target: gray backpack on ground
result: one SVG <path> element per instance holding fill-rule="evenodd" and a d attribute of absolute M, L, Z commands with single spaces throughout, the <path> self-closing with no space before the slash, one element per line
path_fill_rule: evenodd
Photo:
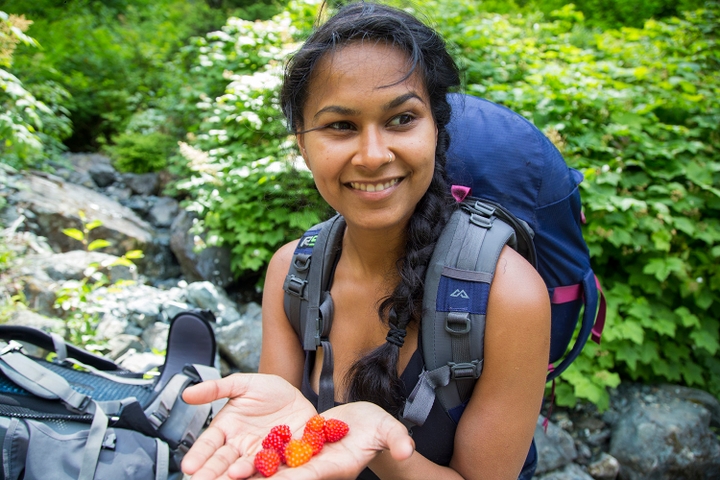
<path fill-rule="evenodd" d="M 211 312 L 182 312 L 173 319 L 169 333 L 166 361 L 158 378 L 149 379 L 118 367 L 114 362 L 65 343 L 61 337 L 28 327 L 0 325 L 0 444 L 2 448 L 0 479 L 7 480 L 127 480 L 161 480 L 183 478 L 179 466 L 182 458 L 222 403 L 196 406 L 186 404 L 180 397 L 186 386 L 221 376 L 214 367 L 216 346 L 211 323 L 214 319 Z M 52 361 L 30 356 L 24 349 L 55 351 L 55 357 Z"/>

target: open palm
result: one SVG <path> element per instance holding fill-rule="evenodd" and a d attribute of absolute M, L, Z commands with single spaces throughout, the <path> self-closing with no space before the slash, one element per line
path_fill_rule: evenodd
<path fill-rule="evenodd" d="M 293 386 L 278 376 L 258 374 L 235 374 L 220 380 L 210 381 L 187 389 L 183 395 L 185 401 L 193 404 L 206 403 L 223 398 L 230 398 L 227 403 L 185 456 L 182 466 L 185 473 L 193 475 L 193 480 L 235 479 L 251 477 L 255 472 L 253 461 L 255 454 L 260 451 L 262 440 L 274 425 L 287 424 L 298 439 L 305 424 L 316 412 L 311 403 Z M 389 449 L 394 458 L 403 459 L 412 455 L 413 444 L 404 426 L 376 405 L 365 402 L 355 402 L 333 408 L 322 414 L 327 418 L 336 418 L 344 421 L 351 427 L 348 435 L 339 442 L 325 445 L 322 451 L 303 466 L 292 469 L 282 467 L 274 477 L 281 479 L 354 479 L 379 451 Z"/>

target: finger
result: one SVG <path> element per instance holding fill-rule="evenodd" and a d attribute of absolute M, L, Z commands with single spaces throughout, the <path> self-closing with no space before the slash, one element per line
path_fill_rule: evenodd
<path fill-rule="evenodd" d="M 238 459 L 239 455 L 237 451 L 229 445 L 225 445 L 216 451 L 214 455 L 209 458 L 192 476 L 193 480 L 201 480 L 230 479 L 228 472 L 229 467 Z"/>
<path fill-rule="evenodd" d="M 251 380 L 250 374 L 234 374 L 221 379 L 205 381 L 199 384 L 191 386 L 185 389 L 182 396 L 183 400 L 190 404 L 202 404 L 211 402 L 219 399 L 236 397 L 241 396 L 247 392 L 248 386 Z"/>
<path fill-rule="evenodd" d="M 182 463 L 182 469 L 184 473 L 193 474 L 209 470 L 216 474 L 225 472 L 229 466 L 237 460 L 241 453 L 231 445 L 226 443 L 226 436 L 222 430 L 211 425 L 198 439 L 184 457 Z M 202 474 L 198 478 L 205 478 Z"/>
<path fill-rule="evenodd" d="M 191 448 L 184 457 L 182 461 L 182 469 L 184 473 L 191 474 L 195 473 L 219 448 L 225 444 L 226 437 L 222 431 L 217 427 L 209 426 L 194 443 Z"/>
<path fill-rule="evenodd" d="M 242 479 L 247 478 L 254 474 L 256 470 L 253 462 L 247 457 L 240 457 L 235 463 L 228 468 L 228 476 L 233 479 Z"/>

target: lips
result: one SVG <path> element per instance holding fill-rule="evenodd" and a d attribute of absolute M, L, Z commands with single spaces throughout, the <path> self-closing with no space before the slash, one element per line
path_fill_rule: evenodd
<path fill-rule="evenodd" d="M 387 189 L 399 183 L 400 179 L 396 178 L 394 179 L 380 183 L 370 183 L 350 182 L 349 185 L 354 189 L 369 192 L 379 192 Z"/>

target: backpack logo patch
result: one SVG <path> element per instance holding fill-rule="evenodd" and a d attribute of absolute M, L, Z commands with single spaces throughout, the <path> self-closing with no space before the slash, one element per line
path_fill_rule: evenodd
<path fill-rule="evenodd" d="M 469 299 L 469 295 L 464 291 L 466 290 L 456 289 L 450 296 L 454 298 L 458 298 Z"/>
<path fill-rule="evenodd" d="M 299 248 L 310 248 L 314 247 L 315 244 L 317 239 L 317 235 L 311 235 L 307 236 L 304 236 L 300 241 L 298 245 Z"/>

